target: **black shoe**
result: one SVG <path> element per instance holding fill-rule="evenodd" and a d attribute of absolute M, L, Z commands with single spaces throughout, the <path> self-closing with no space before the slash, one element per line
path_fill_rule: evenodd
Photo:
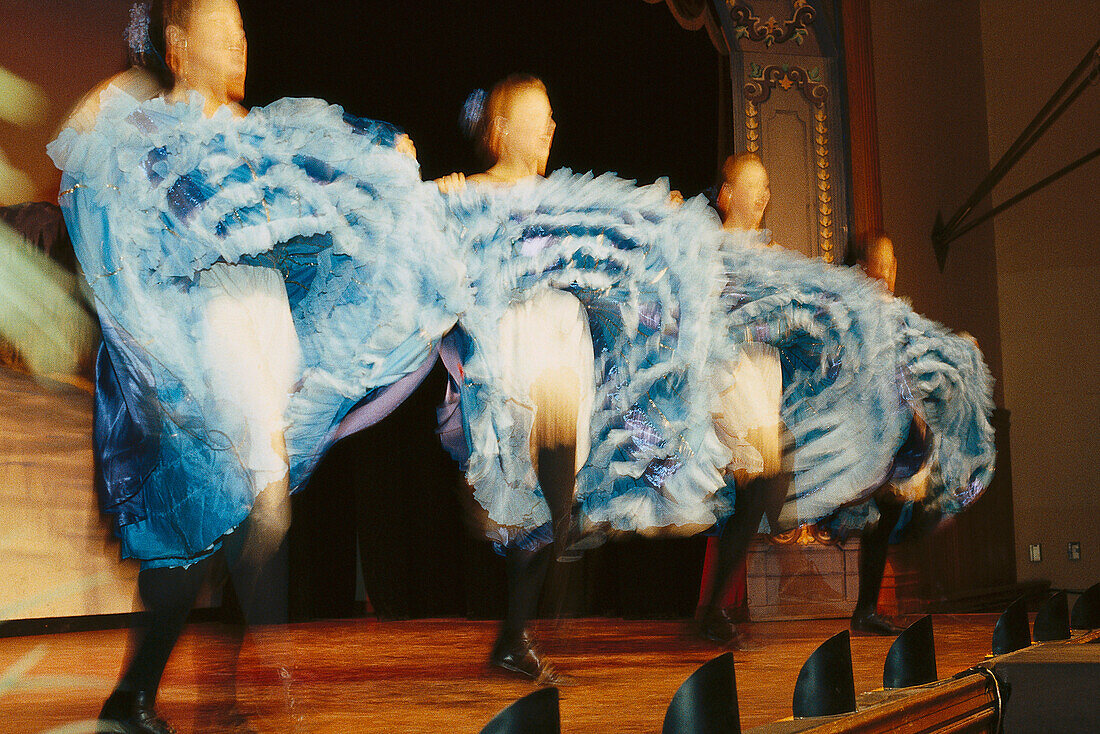
<path fill-rule="evenodd" d="M 850 625 L 852 632 L 869 635 L 896 636 L 904 630 L 876 612 L 853 614 Z"/>
<path fill-rule="evenodd" d="M 126 734 L 177 734 L 175 729 L 156 715 L 147 692 L 143 691 L 115 691 L 106 701 L 99 715 L 99 721 L 113 724 L 116 731 Z"/>
<path fill-rule="evenodd" d="M 586 551 L 593 550 L 605 544 L 608 540 L 607 534 L 598 526 L 594 526 L 589 523 L 587 531 L 583 527 L 582 522 L 575 517 L 562 544 L 563 549 L 557 556 L 556 561 L 562 563 L 567 563 L 579 561 Z"/>
<path fill-rule="evenodd" d="M 733 624 L 739 624 L 748 623 L 751 621 L 749 608 L 747 603 L 743 603 L 735 607 L 725 609 L 727 616 Z"/>
<path fill-rule="evenodd" d="M 698 637 L 724 647 L 735 650 L 747 651 L 756 650 L 759 646 L 753 643 L 748 636 L 739 629 L 725 610 L 715 610 L 704 614 L 698 621 L 695 632 Z"/>
<path fill-rule="evenodd" d="M 507 671 L 518 674 L 540 685 L 568 685 L 573 681 L 570 677 L 557 672 L 550 663 L 540 656 L 531 643 L 526 631 L 517 638 L 509 639 L 505 637 L 498 638 L 490 655 L 490 664 Z"/>
<path fill-rule="evenodd" d="M 705 612 L 697 622 L 696 635 L 702 639 L 721 645 L 729 643 L 734 637 L 736 633 L 736 629 L 724 610 L 714 610 Z"/>

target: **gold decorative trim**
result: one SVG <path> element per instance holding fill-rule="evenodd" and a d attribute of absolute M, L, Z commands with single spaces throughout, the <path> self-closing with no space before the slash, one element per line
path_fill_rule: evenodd
<path fill-rule="evenodd" d="M 746 38 L 754 42 L 762 42 L 769 48 L 774 44 L 781 44 L 792 39 L 797 45 L 801 45 L 809 34 L 808 26 L 815 20 L 816 12 L 807 0 L 795 0 L 793 7 L 793 14 L 790 19 L 780 22 L 773 16 L 766 21 L 755 15 L 751 7 L 733 0 L 726 0 L 727 9 L 734 26 L 734 34 L 736 39 Z"/>
<path fill-rule="evenodd" d="M 831 185 L 829 136 L 827 104 L 829 93 L 829 88 L 820 82 L 820 71 L 816 68 L 807 70 L 800 66 L 785 64 L 762 67 L 754 63 L 750 65 L 749 78 L 743 89 L 745 100 L 746 149 L 750 152 L 756 152 L 760 149 L 759 106 L 767 102 L 776 87 L 788 91 L 796 86 L 814 109 L 814 142 L 819 243 L 822 259 L 830 263 L 835 262 L 835 233 Z"/>
<path fill-rule="evenodd" d="M 70 188 L 59 192 L 58 199 L 65 196 L 73 194 L 76 190 L 80 189 L 89 188 L 84 184 L 78 183 Z M 120 191 L 119 187 L 111 184 L 105 184 L 106 188 L 116 191 Z"/>
<path fill-rule="evenodd" d="M 825 529 L 814 525 L 807 525 L 782 533 L 769 536 L 768 540 L 775 545 L 794 545 L 805 546 L 814 544 L 836 546 L 841 542 Z"/>
<path fill-rule="evenodd" d="M 747 146 L 748 152 L 758 152 L 759 148 L 759 123 L 757 119 L 758 109 L 752 101 L 746 101 L 745 114 Z"/>

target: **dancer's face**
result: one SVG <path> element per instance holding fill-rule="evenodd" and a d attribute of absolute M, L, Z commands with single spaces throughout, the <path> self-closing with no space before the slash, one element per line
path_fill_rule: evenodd
<path fill-rule="evenodd" d="M 750 161 L 739 167 L 733 180 L 727 180 L 722 187 L 724 209 L 739 221 L 750 223 L 758 230 L 770 199 L 770 181 L 763 165 L 755 161 Z"/>
<path fill-rule="evenodd" d="M 247 59 L 247 44 L 240 12 L 235 0 L 196 0 L 185 28 L 170 26 L 167 30 L 169 63 L 180 87 L 200 91 L 214 102 L 239 102 L 244 96 Z"/>
<path fill-rule="evenodd" d="M 511 97 L 503 115 L 498 120 L 498 159 L 502 161 L 519 161 L 533 163 L 540 176 L 545 172 L 556 126 L 548 97 L 542 90 L 534 87 L 526 87 L 516 91 Z"/>

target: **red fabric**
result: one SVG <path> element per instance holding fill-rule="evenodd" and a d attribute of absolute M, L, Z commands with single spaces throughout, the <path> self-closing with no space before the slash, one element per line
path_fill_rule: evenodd
<path fill-rule="evenodd" d="M 728 588 L 720 601 L 721 608 L 728 609 L 736 609 L 747 605 L 747 558 L 743 558 L 732 574 Z M 717 537 L 708 537 L 703 569 L 699 599 L 700 607 L 704 604 L 710 592 L 711 580 L 717 553 Z"/>

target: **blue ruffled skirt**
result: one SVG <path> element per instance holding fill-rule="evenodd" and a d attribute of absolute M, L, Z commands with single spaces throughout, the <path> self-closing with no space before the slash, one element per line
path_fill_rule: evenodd
<path fill-rule="evenodd" d="M 139 102 L 116 89 L 107 90 L 90 130 L 65 129 L 49 151 L 65 174 L 61 199 L 71 235 L 104 325 L 105 347 L 100 357 L 96 440 L 104 507 L 116 515 L 123 553 L 151 566 L 188 564 L 207 554 L 248 515 L 259 492 L 276 477 L 286 476 L 292 489 L 302 485 L 335 436 L 339 422 L 352 406 L 419 367 L 471 297 L 461 265 L 443 232 L 438 193 L 421 181 L 414 162 L 394 149 L 392 127 L 355 118 L 318 100 L 282 100 L 236 120 L 225 108 L 207 119 L 196 95 L 188 103 Z"/>

